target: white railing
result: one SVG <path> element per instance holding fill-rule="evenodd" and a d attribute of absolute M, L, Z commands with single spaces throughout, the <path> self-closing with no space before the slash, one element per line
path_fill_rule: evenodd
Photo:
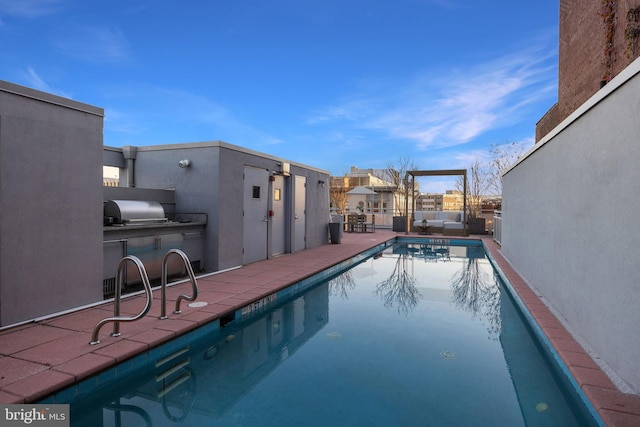
<path fill-rule="evenodd" d="M 494 210 L 493 223 L 493 240 L 500 245 L 501 245 L 501 228 L 502 212 L 497 210 L 495 212 Z"/>

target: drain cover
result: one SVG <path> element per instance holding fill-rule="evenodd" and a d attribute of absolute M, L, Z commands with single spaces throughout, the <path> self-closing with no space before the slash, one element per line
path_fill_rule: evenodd
<path fill-rule="evenodd" d="M 194 308 L 207 306 L 208 304 L 207 302 L 203 301 L 198 301 L 200 302 L 195 302 L 188 304 L 188 306 Z"/>
<path fill-rule="evenodd" d="M 536 405 L 536 410 L 539 412 L 543 412 L 547 411 L 548 407 L 548 404 L 544 402 L 541 402 Z"/>
<path fill-rule="evenodd" d="M 448 359 L 452 359 L 456 357 L 454 352 L 450 351 L 443 351 L 440 353 L 442 357 Z"/>

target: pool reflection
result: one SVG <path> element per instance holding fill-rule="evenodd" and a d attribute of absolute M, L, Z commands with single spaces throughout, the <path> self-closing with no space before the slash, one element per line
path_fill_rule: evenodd
<path fill-rule="evenodd" d="M 191 345 L 186 345 L 165 356 L 157 358 L 144 373 L 137 374 L 124 384 L 109 387 L 103 395 L 109 395 L 108 399 L 85 398 L 74 402 L 71 419 L 73 426 L 180 425 L 210 425 L 212 420 L 224 414 L 291 355 L 295 353 L 328 322 L 329 287 L 326 282 L 269 313 L 257 313 L 250 319 L 237 326 L 231 324 L 214 336 Z"/>
<path fill-rule="evenodd" d="M 567 389 L 561 373 L 531 334 L 531 330 L 480 247 L 462 247 L 419 244 L 389 247 L 341 275 L 309 289 L 278 306 L 264 307 L 192 343 L 178 339 L 172 349 L 153 359 L 144 371 L 99 391 L 100 397 L 88 397 L 72 402 L 72 425 L 118 426 L 282 425 L 375 425 L 510 425 L 580 426 L 591 424 L 575 396 Z M 327 334 L 317 333 L 330 323 Z"/>

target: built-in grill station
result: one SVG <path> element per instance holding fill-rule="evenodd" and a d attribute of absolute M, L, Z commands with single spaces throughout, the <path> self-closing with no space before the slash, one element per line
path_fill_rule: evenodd
<path fill-rule="evenodd" d="M 104 207 L 104 225 L 114 225 L 118 226 L 133 225 L 143 225 L 165 223 L 169 221 L 165 214 L 164 209 L 160 203 L 155 201 L 129 200 L 108 200 Z"/>
<path fill-rule="evenodd" d="M 119 196 L 104 201 L 103 234 L 104 261 L 103 288 L 105 298 L 112 296 L 115 290 L 115 276 L 118 263 L 123 256 L 134 255 L 143 262 L 150 281 L 159 281 L 161 277 L 163 256 L 171 249 L 179 249 L 186 253 L 195 272 L 203 271 L 205 229 L 207 221 L 207 214 L 175 214 L 175 198 L 173 190 L 149 190 L 126 188 L 105 188 L 105 198 L 109 196 Z M 125 275 L 125 288 L 122 293 L 138 290 L 141 281 L 135 265 L 128 263 Z M 179 257 L 169 257 L 167 267 L 168 277 L 179 277 L 187 274 L 184 264 Z M 152 198 L 156 196 L 156 200 L 142 200 Z"/>

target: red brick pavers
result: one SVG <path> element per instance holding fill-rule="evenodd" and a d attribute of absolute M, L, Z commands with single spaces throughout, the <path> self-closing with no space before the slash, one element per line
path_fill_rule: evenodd
<path fill-rule="evenodd" d="M 98 321 L 113 314 L 113 304 L 109 303 L 85 310 L 0 331 L 0 403 L 24 403 L 33 402 L 170 340 L 202 325 L 340 262 L 396 236 L 406 235 L 377 229 L 375 233 L 345 233 L 340 244 L 323 246 L 254 263 L 235 269 L 204 277 L 198 280 L 199 296 L 197 300 L 207 302 L 206 306 L 193 308 L 188 306 L 188 301 L 182 301 L 182 314 L 173 314 L 176 298 L 181 294 L 191 294 L 190 283 L 173 286 L 167 292 L 167 320 L 160 320 L 160 291 L 155 290 L 152 308 L 148 315 L 139 321 L 120 324 L 121 337 L 111 337 L 112 324 L 106 324 L 99 332 L 100 345 L 89 345 L 92 329 Z M 608 426 L 640 426 L 640 397 L 621 393 L 611 381 L 504 258 L 498 245 L 489 237 L 483 237 L 485 245 L 556 350 L 584 392 Z M 123 300 L 121 311 L 123 315 L 135 315 L 144 305 L 144 295 Z"/>
<path fill-rule="evenodd" d="M 98 345 L 90 345 L 92 331 L 97 322 L 113 315 L 113 303 L 108 303 L 64 315 L 19 326 L 0 331 L 0 403 L 27 403 L 36 401 L 153 348 L 246 305 L 347 259 L 394 237 L 396 233 L 386 230 L 378 230 L 374 233 L 346 234 L 340 245 L 328 245 L 281 256 L 200 278 L 198 302 L 207 302 L 204 307 L 189 307 L 189 301 L 182 301 L 180 314 L 173 314 L 177 297 L 182 294 L 191 295 L 191 284 L 187 282 L 170 287 L 167 292 L 166 320 L 160 320 L 160 290 L 154 290 L 152 308 L 145 317 L 135 322 L 120 322 L 120 337 L 112 337 L 113 323 L 107 323 L 100 329 Z M 138 314 L 145 305 L 145 295 L 123 298 L 120 315 L 126 316 Z"/>

